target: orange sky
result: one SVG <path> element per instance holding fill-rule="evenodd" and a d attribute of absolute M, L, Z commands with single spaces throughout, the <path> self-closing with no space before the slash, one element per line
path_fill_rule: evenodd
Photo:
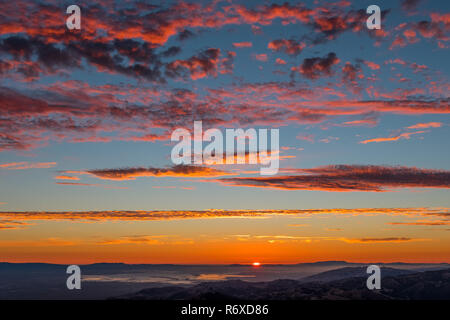
<path fill-rule="evenodd" d="M 176 219 L 170 219 L 176 212 L 158 211 L 156 219 L 155 212 L 127 212 L 126 216 L 109 212 L 97 213 L 97 220 L 91 220 L 95 213 L 59 213 L 53 218 L 50 213 L 33 213 L 18 215 L 13 220 L 14 213 L 0 213 L 0 224 L 3 228 L 0 234 L 0 249 L 2 253 L 2 261 L 17 262 L 34 262 L 71 263 L 81 264 L 99 262 L 207 264 L 250 263 L 257 261 L 264 263 L 294 263 L 327 260 L 343 260 L 357 262 L 450 262 L 450 236 L 448 222 L 442 216 L 448 214 L 448 209 L 442 208 L 433 209 L 419 208 L 397 209 L 381 208 L 377 209 L 354 209 L 259 212 L 221 211 L 226 218 L 209 218 L 210 212 L 185 212 Z M 254 217 L 241 217 L 242 213 Z"/>

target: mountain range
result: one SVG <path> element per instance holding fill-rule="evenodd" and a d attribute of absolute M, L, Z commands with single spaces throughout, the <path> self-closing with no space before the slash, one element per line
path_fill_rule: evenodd
<path fill-rule="evenodd" d="M 382 288 L 378 290 L 367 290 L 365 277 L 348 277 L 349 273 L 360 274 L 362 268 L 344 268 L 323 273 L 302 281 L 294 280 L 278 280 L 267 282 L 251 282 L 239 280 L 233 280 L 201 283 L 190 287 L 169 286 L 165 287 L 145 289 L 133 294 L 118 297 L 114 299 L 149 300 L 431 300 L 445 300 L 450 299 L 450 269 L 434 271 L 415 272 L 404 270 L 398 270 L 392 269 L 386 270 L 389 275 L 382 278 Z M 339 280 L 329 280 L 337 277 L 345 277 Z"/>

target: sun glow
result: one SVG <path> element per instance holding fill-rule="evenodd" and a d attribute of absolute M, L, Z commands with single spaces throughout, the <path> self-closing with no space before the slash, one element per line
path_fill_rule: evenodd
<path fill-rule="evenodd" d="M 253 262 L 252 265 L 254 267 L 260 267 L 261 265 L 261 263 L 259 262 Z"/>

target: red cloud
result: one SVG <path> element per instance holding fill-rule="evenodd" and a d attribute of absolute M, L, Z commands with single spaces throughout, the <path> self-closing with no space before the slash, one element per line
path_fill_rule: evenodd
<path fill-rule="evenodd" d="M 87 174 L 101 179 L 110 180 L 133 180 L 139 177 L 215 177 L 233 174 L 231 173 L 207 167 L 188 165 L 176 165 L 169 168 L 158 168 L 150 167 L 146 168 L 142 167 L 120 168 L 116 169 L 102 169 L 79 171 L 69 170 L 64 173 L 71 174 Z"/>
<path fill-rule="evenodd" d="M 80 178 L 75 176 L 59 175 L 57 176 L 55 176 L 54 179 L 63 180 L 79 180 Z"/>
<path fill-rule="evenodd" d="M 282 125 L 292 123 L 319 123 L 337 116 L 356 116 L 375 112 L 405 114 L 445 114 L 450 112 L 449 100 L 441 97 L 445 95 L 446 87 L 432 81 L 427 92 L 432 96 L 425 96 L 428 88 L 420 88 L 421 91 L 401 90 L 390 93 L 376 92 L 375 97 L 383 97 L 389 100 L 351 100 L 343 90 L 326 86 L 310 86 L 304 83 L 279 82 L 245 83 L 209 90 L 205 93 L 195 89 L 164 89 L 142 84 L 136 86 L 128 84 L 114 85 L 91 85 L 78 81 L 55 82 L 49 86 L 38 84 L 25 91 L 10 88 L 0 87 L 1 122 L 0 131 L 0 150 L 22 150 L 44 145 L 52 141 L 69 142 L 150 141 L 167 140 L 170 130 L 175 127 L 191 125 L 193 113 L 201 117 L 205 124 L 217 126 L 222 125 L 234 126 L 238 123 L 248 125 L 249 120 L 254 124 Z M 218 57 L 218 63 L 192 69 L 194 77 L 209 73 L 226 72 L 232 67 L 232 54 Z M 182 75 L 191 75 L 191 69 L 181 66 L 175 70 Z M 320 75 L 328 73 L 325 68 L 322 74 L 313 62 L 309 69 L 304 68 Z M 353 78 L 353 73 L 349 72 L 348 77 Z M 424 97 L 415 98 L 416 94 Z M 201 54 L 193 57 L 200 58 Z M 196 61 L 188 59 L 184 61 Z"/>
<path fill-rule="evenodd" d="M 377 70 L 380 69 L 380 65 L 370 61 L 364 61 L 364 62 L 369 68 L 373 70 Z"/>
<path fill-rule="evenodd" d="M 425 133 L 427 131 L 419 131 L 415 132 L 408 132 L 402 133 L 396 136 L 390 137 L 385 137 L 369 139 L 360 142 L 358 143 L 365 144 L 373 142 L 380 142 L 395 141 L 403 139 L 407 139 L 408 141 L 412 135 Z"/>
<path fill-rule="evenodd" d="M 267 61 L 268 57 L 267 54 L 255 54 L 254 57 L 256 60 L 263 62 Z"/>
<path fill-rule="evenodd" d="M 427 123 L 418 123 L 418 124 L 407 127 L 409 129 L 418 129 L 433 128 L 437 128 L 442 126 L 442 123 L 440 122 L 429 122 Z"/>
<path fill-rule="evenodd" d="M 391 167 L 381 166 L 334 165 L 307 169 L 290 170 L 303 174 L 295 175 L 268 177 L 247 177 L 225 178 L 216 180 L 227 185 L 253 187 L 285 189 L 288 190 L 309 190 L 332 191 L 370 191 L 381 192 L 386 191 L 391 188 L 450 188 L 450 171 L 427 169 L 423 169 L 412 167 Z"/>
<path fill-rule="evenodd" d="M 173 77 L 182 75 L 183 69 L 187 69 L 189 71 L 191 79 L 195 80 L 209 76 L 217 76 L 220 51 L 220 49 L 211 48 L 201 52 L 198 56 L 193 56 L 186 60 L 177 60 L 167 65 L 166 72 L 167 75 Z"/>
<path fill-rule="evenodd" d="M 252 47 L 252 42 L 245 41 L 247 42 L 237 42 L 233 43 L 233 46 L 237 48 L 241 48 Z"/>
<path fill-rule="evenodd" d="M 274 51 L 283 52 L 290 55 L 298 55 L 306 46 L 306 44 L 298 42 L 294 40 L 293 40 L 280 39 L 269 42 L 268 47 L 270 49 Z"/>
<path fill-rule="evenodd" d="M 304 59 L 303 63 L 298 67 L 293 67 L 292 70 L 297 71 L 306 77 L 312 79 L 316 79 L 322 76 L 332 76 L 332 66 L 339 63 L 339 60 L 333 51 L 326 56 L 322 58 L 321 57 L 317 57 Z"/>
<path fill-rule="evenodd" d="M 56 211 L 24 211 L 14 212 L 8 211 L 0 212 L 0 217 L 9 223 L 20 224 L 25 224 L 24 221 L 41 220 L 61 220 L 82 221 L 86 220 L 97 221 L 138 221 L 194 219 L 235 218 L 254 218 L 284 216 L 305 216 L 329 214 L 336 215 L 369 215 L 380 214 L 393 215 L 446 217 L 450 216 L 450 208 L 347 208 L 335 208 L 323 209 L 319 208 L 317 209 L 270 210 L 223 210 L 219 209 L 201 210 L 155 210 L 151 211 L 147 210 L 134 211 L 130 210 L 102 211 L 64 211 L 60 212 Z"/>

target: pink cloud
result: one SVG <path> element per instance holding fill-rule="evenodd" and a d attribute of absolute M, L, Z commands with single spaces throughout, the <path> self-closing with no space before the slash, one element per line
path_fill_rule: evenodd
<path fill-rule="evenodd" d="M 429 122 L 427 123 L 418 123 L 418 124 L 407 127 L 409 129 L 418 129 L 433 128 L 437 128 L 442 126 L 442 123 L 440 122 Z"/>
<path fill-rule="evenodd" d="M 233 46 L 237 48 L 247 48 L 252 47 L 252 42 L 244 41 L 246 42 L 237 42 L 233 43 Z"/>

